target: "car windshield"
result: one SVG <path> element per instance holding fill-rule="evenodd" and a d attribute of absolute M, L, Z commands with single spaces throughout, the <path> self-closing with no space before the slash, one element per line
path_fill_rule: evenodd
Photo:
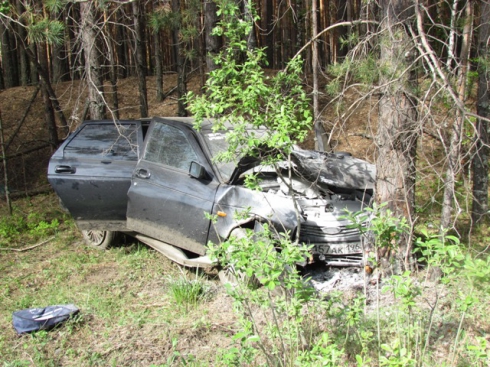
<path fill-rule="evenodd" d="M 213 132 L 209 130 L 205 130 L 200 132 L 201 133 L 210 151 L 212 156 L 213 162 L 219 171 L 224 181 L 228 182 L 237 166 L 238 161 L 240 161 L 243 157 L 238 156 L 236 161 L 228 162 L 221 162 L 216 160 L 217 155 L 222 152 L 227 151 L 229 145 L 226 138 L 226 131 L 217 132 Z M 260 138 L 258 137 L 263 137 L 266 131 L 265 129 L 247 129 L 244 133 L 250 136 Z"/>
<path fill-rule="evenodd" d="M 215 160 L 218 154 L 228 149 L 228 143 L 226 139 L 226 134 L 223 132 L 218 132 L 202 131 L 201 133 L 210 151 L 212 156 L 213 162 L 219 171 L 224 181 L 229 181 L 236 167 L 236 162 L 219 162 Z"/>

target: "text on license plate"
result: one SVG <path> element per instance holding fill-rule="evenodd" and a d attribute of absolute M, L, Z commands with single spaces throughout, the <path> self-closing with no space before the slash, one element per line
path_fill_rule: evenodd
<path fill-rule="evenodd" d="M 327 254 L 347 254 L 362 253 L 362 248 L 361 243 L 355 243 L 331 244 L 314 244 L 314 248 L 318 253 Z"/>

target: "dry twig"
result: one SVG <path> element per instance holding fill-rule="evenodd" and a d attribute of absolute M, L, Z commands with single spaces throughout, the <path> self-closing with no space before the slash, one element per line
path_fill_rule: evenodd
<path fill-rule="evenodd" d="M 21 249 L 11 248 L 0 248 L 0 250 L 7 251 L 23 252 L 34 249 L 47 243 L 53 240 L 55 238 L 54 236 L 44 241 L 39 243 L 32 246 L 26 247 Z"/>

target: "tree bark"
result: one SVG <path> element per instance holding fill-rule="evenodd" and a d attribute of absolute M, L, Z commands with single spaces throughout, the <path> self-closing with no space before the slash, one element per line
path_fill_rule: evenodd
<path fill-rule="evenodd" d="M 156 88 L 156 98 L 157 102 L 161 102 L 164 100 L 163 81 L 163 64 L 161 48 L 159 31 L 156 31 L 154 37 L 155 61 Z"/>
<path fill-rule="evenodd" d="M 318 17 L 317 0 L 312 0 L 312 37 L 314 40 L 312 44 L 312 65 L 313 87 L 313 107 L 315 138 L 315 150 L 320 151 L 324 151 L 324 138 L 325 132 L 320 114 L 319 105 L 319 96 L 318 73 L 319 64 L 318 45 L 317 35 L 318 33 Z"/>
<path fill-rule="evenodd" d="M 8 171 L 8 167 L 7 160 L 6 151 L 4 143 L 4 136 L 2 119 L 1 110 L 0 111 L 0 144 L 2 156 L 3 169 L 4 173 L 4 187 L 5 197 L 9 215 L 12 215 L 12 206 L 10 200 L 9 186 Z"/>
<path fill-rule="evenodd" d="M 177 83 L 178 105 L 178 110 L 177 115 L 183 117 L 187 116 L 186 104 L 185 103 L 184 98 L 187 92 L 186 85 L 186 67 L 184 58 L 182 57 L 181 50 L 180 29 L 181 25 L 180 24 L 174 28 L 172 34 L 173 39 L 174 53 L 177 69 L 178 78 Z M 176 14 L 180 14 L 180 0 L 172 0 L 172 11 Z"/>
<path fill-rule="evenodd" d="M 460 171 L 461 146 L 464 124 L 466 118 L 464 109 L 457 109 L 454 123 L 451 129 L 450 146 L 447 154 L 448 158 L 444 182 L 443 202 L 441 218 L 441 230 L 443 231 L 453 227 L 452 209 L 455 202 L 455 192 L 456 178 Z M 458 99 L 463 102 L 466 97 L 466 90 L 467 68 L 469 59 L 473 18 L 473 2 L 467 1 L 465 8 L 465 23 L 463 29 L 463 35 L 461 44 L 460 59 L 460 65 L 458 69 Z"/>
<path fill-rule="evenodd" d="M 132 4 L 134 28 L 135 34 L 135 60 L 138 79 L 139 100 L 140 106 L 140 113 L 141 117 L 148 117 L 147 89 L 146 80 L 146 50 L 144 46 L 144 42 L 141 21 L 141 10 L 139 1 L 134 1 Z"/>
<path fill-rule="evenodd" d="M 4 81 L 4 85 L 6 89 L 14 87 L 18 85 L 18 80 L 17 65 L 15 51 L 15 47 L 12 43 L 11 32 L 8 27 L 4 25 L 3 21 L 4 20 L 0 21 L 1 45 L 1 54 L 3 73 Z"/>
<path fill-rule="evenodd" d="M 43 101 L 44 113 L 44 118 L 47 128 L 50 143 L 53 150 L 57 148 L 59 144 L 55 117 L 54 110 L 50 96 L 47 84 L 43 79 L 41 82 L 41 92 Z M 49 65 L 47 49 L 46 44 L 38 44 L 38 55 L 39 63 L 42 69 L 47 70 L 49 69 Z M 49 83 L 49 75 L 46 79 L 47 79 Z"/>
<path fill-rule="evenodd" d="M 110 34 L 106 34 L 107 44 L 107 57 L 109 72 L 109 76 L 111 87 L 112 104 L 111 113 L 115 119 L 120 119 L 119 112 L 119 104 L 117 82 L 118 78 L 117 77 L 117 68 L 115 59 L 114 54 L 114 42 Z M 107 19 L 107 13 L 105 13 L 105 19 Z"/>
<path fill-rule="evenodd" d="M 103 86 L 101 74 L 100 62 L 99 58 L 100 54 L 97 44 L 95 16 L 94 4 L 91 2 L 80 2 L 81 24 L 81 29 L 82 47 L 84 52 L 85 64 L 85 75 L 88 87 L 90 120 L 100 120 L 105 118 L 105 103 L 103 95 Z"/>
<path fill-rule="evenodd" d="M 208 72 L 215 70 L 217 66 L 213 59 L 218 55 L 221 46 L 221 41 L 218 36 L 212 35 L 212 31 L 216 26 L 218 22 L 217 9 L 216 3 L 211 0 L 205 1 L 204 16 L 205 39 L 206 47 L 206 64 Z"/>
<path fill-rule="evenodd" d="M 472 191 L 473 195 L 472 210 L 472 218 L 473 224 L 479 224 L 488 214 L 488 159 L 489 149 L 488 122 L 483 119 L 476 120 L 476 131 L 475 152 L 472 161 L 473 183 Z M 487 62 L 490 58 L 490 46 L 488 43 L 490 36 L 490 3 L 486 1 L 481 2 L 480 19 L 477 50 L 478 56 L 478 85 L 477 114 L 484 118 L 490 118 L 490 67 Z"/>
<path fill-rule="evenodd" d="M 410 92 L 416 82 L 413 71 L 407 79 L 391 80 L 391 75 L 398 71 L 406 70 L 413 60 L 410 56 L 410 38 L 403 26 L 403 22 L 407 20 L 410 14 L 410 2 L 401 0 L 384 0 L 381 2 L 382 18 L 381 27 L 384 37 L 381 41 L 381 62 L 392 70 L 381 75 L 380 82 L 382 92 L 379 103 L 379 109 L 378 128 L 376 136 L 377 153 L 376 164 L 377 173 L 376 184 L 376 200 L 379 204 L 387 202 L 387 207 L 395 217 L 405 217 L 409 224 L 413 226 L 414 217 L 416 148 L 418 136 L 417 122 L 418 118 L 416 101 L 411 97 Z M 378 253 L 383 267 L 393 264 L 395 273 L 410 267 L 411 235 L 407 234 L 401 238 L 397 246 L 390 248 L 380 248 Z"/>
<path fill-rule="evenodd" d="M 25 51 L 25 47 L 19 47 L 18 50 L 19 57 L 20 81 L 21 86 L 27 86 L 29 83 L 29 64 L 27 55 Z M 23 45 L 27 44 L 27 32 L 24 25 L 24 20 L 20 18 L 19 22 L 22 24 L 17 25 L 17 32 L 19 40 Z M 18 14 L 22 14 L 25 10 L 23 5 L 21 1 L 17 1 L 16 6 Z"/>

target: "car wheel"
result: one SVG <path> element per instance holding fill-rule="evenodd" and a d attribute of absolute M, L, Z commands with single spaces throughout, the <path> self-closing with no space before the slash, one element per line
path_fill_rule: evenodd
<path fill-rule="evenodd" d="M 83 230 L 82 233 L 85 243 L 90 246 L 103 250 L 115 245 L 119 237 L 119 232 L 98 230 Z"/>

